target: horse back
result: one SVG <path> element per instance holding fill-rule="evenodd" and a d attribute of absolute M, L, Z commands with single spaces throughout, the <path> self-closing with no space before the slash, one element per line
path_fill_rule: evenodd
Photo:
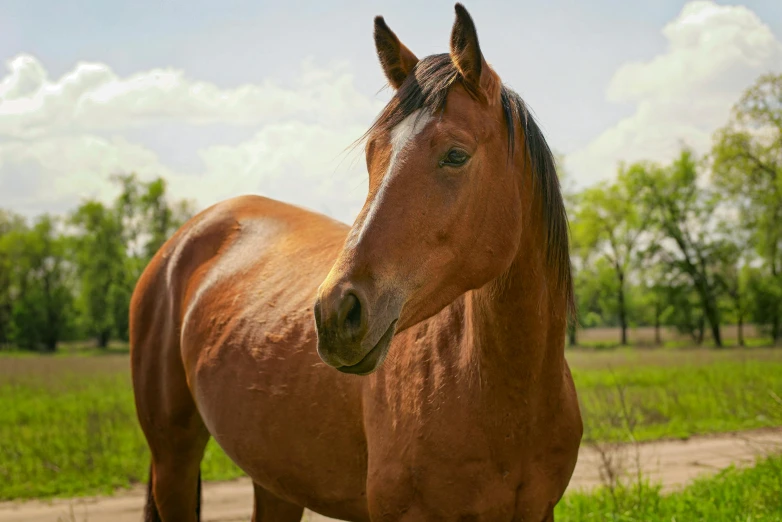
<path fill-rule="evenodd" d="M 254 328 L 256 332 L 277 330 L 281 320 L 310 322 L 311 309 L 318 286 L 330 268 L 345 237 L 348 228 L 341 223 L 297 207 L 259 196 L 243 196 L 224 201 L 206 209 L 189 220 L 161 247 L 140 276 L 130 302 L 131 367 L 137 371 L 151 360 L 169 356 L 166 351 L 180 352 L 184 340 L 201 348 L 211 340 L 205 334 L 224 331 L 225 324 L 219 324 L 219 318 L 236 319 L 240 316 L 253 316 L 260 321 L 272 322 L 265 328 Z M 181 355 L 199 355 L 192 350 L 184 350 Z M 204 329 L 204 321 L 211 324 Z"/>

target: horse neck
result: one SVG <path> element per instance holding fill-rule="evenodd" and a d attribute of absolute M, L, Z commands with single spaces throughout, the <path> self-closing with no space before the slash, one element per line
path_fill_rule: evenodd
<path fill-rule="evenodd" d="M 480 367 L 482 386 L 499 387 L 504 395 L 515 389 L 529 395 L 532 387 L 549 390 L 548 386 L 559 386 L 565 365 L 564 354 L 567 314 L 567 297 L 556 271 L 547 258 L 547 240 L 543 231 L 547 229 L 540 213 L 527 211 L 523 214 L 530 217 L 522 224 L 524 230 L 516 258 L 502 275 L 483 287 L 470 293 L 467 306 L 472 329 L 472 352 Z M 523 208 L 530 209 L 531 200 Z"/>

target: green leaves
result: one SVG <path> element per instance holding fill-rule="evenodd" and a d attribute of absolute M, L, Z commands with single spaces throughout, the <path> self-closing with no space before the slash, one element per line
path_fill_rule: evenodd
<path fill-rule="evenodd" d="M 623 328 L 634 319 L 659 325 L 662 320 L 691 334 L 698 343 L 703 340 L 704 320 L 708 322 L 715 345 L 721 346 L 720 326 L 725 308 L 741 321 L 746 310 L 746 288 L 739 285 L 739 270 L 748 249 L 749 238 L 729 222 L 730 206 L 723 194 L 708 184 L 704 161 L 699 161 L 690 150 L 685 149 L 668 165 L 640 162 L 621 168 L 615 181 L 586 189 L 579 194 L 573 215 L 574 251 L 588 268 L 577 276 L 593 278 L 591 284 L 576 284 L 581 293 L 598 281 L 608 282 L 595 273 L 601 260 L 613 267 L 617 280 L 615 287 L 605 284 L 603 292 L 615 292 L 617 304 L 600 306 L 603 324 L 611 324 L 615 315 Z M 627 295 L 640 294 L 637 302 L 646 301 L 651 310 L 645 312 L 631 307 Z M 578 304 L 592 299 L 588 309 L 594 314 L 594 299 L 584 294 Z M 670 310 L 671 306 L 680 312 L 674 315 Z"/>
<path fill-rule="evenodd" d="M 716 133 L 712 153 L 713 182 L 732 203 L 738 212 L 739 219 L 736 225 L 750 234 L 752 244 L 762 264 L 770 294 L 775 294 L 777 288 L 782 288 L 782 75 L 769 74 L 760 77 L 753 86 L 748 89 L 733 109 L 733 114 L 727 125 Z M 778 343 L 782 341 L 782 298 L 765 302 L 770 308 L 759 309 L 753 314 L 755 320 L 770 326 L 772 336 Z"/>
<path fill-rule="evenodd" d="M 572 217 L 573 247 L 584 267 L 594 264 L 590 269 L 583 269 L 577 279 L 577 298 L 580 308 L 583 302 L 592 311 L 598 294 L 611 295 L 611 299 L 597 298 L 605 304 L 600 308 L 615 318 L 621 329 L 621 344 L 627 343 L 628 308 L 626 292 L 626 279 L 641 237 L 648 225 L 648 220 L 640 211 L 640 202 L 635 179 L 630 172 L 622 170 L 614 183 L 603 183 L 585 190 L 578 195 Z M 582 280 L 588 276 L 593 282 L 600 282 L 601 286 L 596 289 L 593 283 L 588 285 Z M 581 314 L 582 325 L 586 318 L 589 323 L 595 319 Z M 612 273 L 613 278 L 604 277 L 609 269 Z"/>
<path fill-rule="evenodd" d="M 79 302 L 82 322 L 86 333 L 97 338 L 100 346 L 105 348 L 115 329 L 117 303 L 112 302 L 118 294 L 117 287 L 126 285 L 125 269 L 127 248 L 123 240 L 121 217 L 118 212 L 95 201 L 86 201 L 72 215 L 70 221 L 77 231 L 73 239 L 74 250 L 73 255 L 79 272 Z"/>
<path fill-rule="evenodd" d="M 0 344 L 11 343 L 23 348 L 54 350 L 59 341 L 74 337 L 94 337 L 103 348 L 111 338 L 127 339 L 129 302 L 137 278 L 156 251 L 181 224 L 192 215 L 192 204 L 185 201 L 172 203 L 168 200 L 165 182 L 161 179 L 142 183 L 135 174 L 114 177 L 122 191 L 111 206 L 92 200 L 84 202 L 64 220 L 43 216 L 31 227 L 20 217 L 0 210 Z"/>
<path fill-rule="evenodd" d="M 67 334 L 71 324 L 73 305 L 71 284 L 72 278 L 72 265 L 66 258 L 66 241 L 58 229 L 58 221 L 48 216 L 43 216 L 29 229 L 19 221 L 0 237 L 0 258 L 5 260 L 5 278 L 8 285 L 5 291 L 5 297 L 10 305 L 10 311 L 4 328 L 7 332 L 8 341 L 25 348 L 53 351 L 58 341 Z"/>
<path fill-rule="evenodd" d="M 192 214 L 189 202 L 170 204 L 167 198 L 165 182 L 161 177 L 149 182 L 141 182 L 135 174 L 114 176 L 122 191 L 111 207 L 96 201 L 85 201 L 71 216 L 70 221 L 77 231 L 73 238 L 74 254 L 80 277 L 79 302 L 83 326 L 86 332 L 97 339 L 99 346 L 105 347 L 111 337 L 126 340 L 128 335 L 128 308 L 134 285 L 142 270 L 169 236 Z"/>

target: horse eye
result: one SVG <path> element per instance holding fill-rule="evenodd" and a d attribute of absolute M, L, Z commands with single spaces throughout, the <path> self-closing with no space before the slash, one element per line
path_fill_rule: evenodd
<path fill-rule="evenodd" d="M 460 166 L 464 164 L 469 158 L 468 154 L 463 150 L 454 148 L 449 151 L 444 159 L 440 161 L 440 166 Z"/>

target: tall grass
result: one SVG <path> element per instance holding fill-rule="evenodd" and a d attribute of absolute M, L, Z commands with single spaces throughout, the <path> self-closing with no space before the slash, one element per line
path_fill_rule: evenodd
<path fill-rule="evenodd" d="M 147 480 L 149 453 L 136 417 L 129 377 L 127 357 L 108 356 L 104 357 L 74 357 L 0 358 L 0 499 L 29 498 L 51 496 L 72 496 L 93 493 L 108 493 Z M 240 471 L 223 453 L 214 441 L 210 441 L 202 466 L 205 480 L 216 480 L 234 478 L 241 475 Z"/>
<path fill-rule="evenodd" d="M 583 412 L 586 441 L 623 441 L 628 442 L 668 438 L 684 438 L 694 434 L 731 431 L 782 425 L 782 362 L 747 360 L 743 361 L 722 361 L 704 365 L 622 367 L 599 370 L 573 370 Z"/>
<path fill-rule="evenodd" d="M 720 522 L 782 522 L 782 456 L 767 457 L 753 467 L 739 469 L 732 467 L 720 472 L 715 476 L 698 479 L 683 490 L 663 495 L 661 486 L 642 481 L 616 488 L 604 487 L 589 493 L 568 493 L 555 509 L 556 520 L 562 522 L 600 521 L 629 522 L 675 522 L 697 521 Z"/>

